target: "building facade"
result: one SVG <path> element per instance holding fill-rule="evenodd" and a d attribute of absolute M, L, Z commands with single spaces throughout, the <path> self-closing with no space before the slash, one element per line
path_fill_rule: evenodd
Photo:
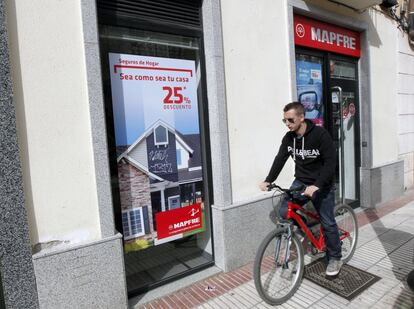
<path fill-rule="evenodd" d="M 412 1 L 400 1 L 399 6 L 377 6 L 383 1 L 358 1 L 351 5 L 345 1 L 298 0 L 268 1 L 205 0 L 201 1 L 105 1 L 5 1 L 0 1 L 1 22 L 1 123 L 1 166 L 0 221 L 1 237 L 0 274 L 6 308 L 126 308 L 129 298 L 212 266 L 228 271 L 252 261 L 259 242 L 272 227 L 272 194 L 259 191 L 258 185 L 266 176 L 287 128 L 281 121 L 284 104 L 298 100 L 306 107 L 306 117 L 330 131 L 337 149 L 337 200 L 358 207 L 374 207 L 398 197 L 414 185 L 414 53 L 408 16 Z M 293 179 L 293 162 L 288 161 L 277 182 L 287 187 Z"/>

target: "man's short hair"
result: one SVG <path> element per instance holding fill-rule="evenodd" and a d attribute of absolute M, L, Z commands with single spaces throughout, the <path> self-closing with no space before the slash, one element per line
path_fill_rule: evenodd
<path fill-rule="evenodd" d="M 305 111 L 304 106 L 299 102 L 295 101 L 288 104 L 284 107 L 283 111 L 286 112 L 293 109 L 295 110 L 297 115 L 305 115 Z"/>

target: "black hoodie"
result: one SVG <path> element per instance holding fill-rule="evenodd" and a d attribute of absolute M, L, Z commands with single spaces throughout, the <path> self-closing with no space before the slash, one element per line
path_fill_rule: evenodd
<path fill-rule="evenodd" d="M 289 131 L 284 137 L 278 153 L 275 158 L 270 171 L 265 181 L 271 183 L 277 178 L 285 163 L 290 155 L 295 162 L 295 177 L 307 185 L 314 185 L 320 188 L 331 184 L 335 173 L 336 161 L 336 151 L 329 133 L 323 128 L 315 125 L 310 120 L 306 119 L 307 128 L 305 134 L 301 137 L 297 137 L 296 133 Z"/>

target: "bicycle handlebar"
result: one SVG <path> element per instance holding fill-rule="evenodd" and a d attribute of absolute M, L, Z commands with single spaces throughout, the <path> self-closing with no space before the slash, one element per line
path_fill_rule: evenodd
<path fill-rule="evenodd" d="M 300 185 L 300 186 L 289 189 L 286 189 L 279 186 L 273 183 L 271 183 L 268 187 L 268 191 L 270 191 L 274 189 L 277 189 L 291 196 L 295 193 L 302 193 L 306 187 L 305 185 Z"/>

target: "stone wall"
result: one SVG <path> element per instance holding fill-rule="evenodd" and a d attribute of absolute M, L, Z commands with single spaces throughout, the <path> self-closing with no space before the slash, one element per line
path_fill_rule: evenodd
<path fill-rule="evenodd" d="M 149 180 L 148 176 L 141 171 L 123 160 L 118 164 L 119 187 L 120 189 L 121 202 L 122 210 L 130 209 L 140 207 L 147 206 L 151 206 L 150 191 L 150 187 Z"/>
<path fill-rule="evenodd" d="M 121 203 L 122 210 L 131 209 L 141 207 L 148 206 L 148 212 L 150 228 L 150 232 L 154 231 L 152 216 L 152 212 L 150 190 L 150 186 L 149 177 L 144 173 L 123 159 L 119 162 L 118 167 L 119 186 Z M 152 239 L 153 235 L 146 235 L 142 238 L 148 239 Z"/>
<path fill-rule="evenodd" d="M 6 308 L 11 309 L 27 309 L 38 308 L 37 293 L 29 236 L 27 217 L 25 208 L 21 166 L 17 136 L 15 107 L 13 99 L 11 74 L 10 70 L 8 41 L 5 20 L 5 6 L 4 1 L 0 0 L 0 172 L 0 271 L 2 278 Z"/>

